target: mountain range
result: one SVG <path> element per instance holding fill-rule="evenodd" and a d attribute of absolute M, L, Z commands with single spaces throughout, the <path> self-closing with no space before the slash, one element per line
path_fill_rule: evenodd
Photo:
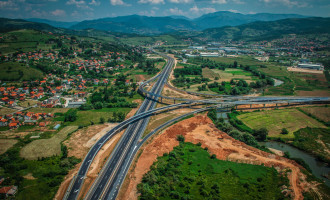
<path fill-rule="evenodd" d="M 40 23 L 17 19 L 0 18 L 0 32 L 5 32 L 23 29 L 31 29 L 48 32 L 92 37 L 99 36 L 117 38 L 131 38 L 144 36 L 141 34 L 119 32 L 119 28 L 128 32 L 133 28 L 136 32 L 150 34 L 154 31 L 158 31 L 163 28 L 161 24 L 156 25 L 147 31 L 143 29 L 149 24 L 162 21 L 162 22 L 170 25 L 166 26 L 168 32 L 169 31 L 175 29 L 176 31 L 167 34 L 181 41 L 189 38 L 194 40 L 197 42 L 214 41 L 225 40 L 264 40 L 278 38 L 288 34 L 296 34 L 300 35 L 309 34 L 313 34 L 316 36 L 319 34 L 326 33 L 330 35 L 330 18 L 313 17 L 307 18 L 292 18 L 273 21 L 258 21 L 236 26 L 228 26 L 213 28 L 209 28 L 202 31 L 195 31 L 193 26 L 184 19 L 177 20 L 172 17 L 163 17 L 160 19 L 152 17 L 147 20 L 143 17 L 135 15 L 141 24 L 139 25 L 133 23 L 135 22 L 130 22 L 132 27 L 129 26 L 121 27 L 117 24 L 127 21 L 127 18 L 131 18 L 131 16 L 122 17 L 116 19 L 117 27 L 118 27 L 117 32 L 100 30 L 95 29 L 97 27 L 78 30 L 62 28 L 57 28 L 44 23 Z M 93 24 L 96 26 L 100 26 L 105 23 L 104 20 L 93 20 Z M 182 21 L 185 23 L 178 23 Z"/>
<path fill-rule="evenodd" d="M 94 29 L 106 31 L 128 33 L 142 34 L 146 35 L 161 34 L 179 31 L 199 31 L 210 28 L 229 26 L 235 26 L 257 21 L 272 21 L 289 18 L 304 18 L 308 16 L 292 14 L 271 14 L 267 13 L 251 14 L 244 14 L 225 11 L 221 11 L 219 12 L 211 13 L 203 15 L 200 17 L 195 19 L 191 19 L 181 16 L 154 17 L 135 15 L 123 16 L 108 18 L 104 18 L 92 20 L 87 20 L 80 22 L 62 22 L 40 19 L 26 19 L 29 21 L 45 23 L 56 27 L 67 28 L 77 30 L 90 29 Z"/>
<path fill-rule="evenodd" d="M 313 17 L 311 18 L 305 18 L 303 19 L 295 18 L 266 22 L 254 22 L 237 26 L 231 26 L 216 28 L 212 28 L 204 30 L 201 34 L 195 36 L 198 38 L 201 38 L 214 41 L 215 40 L 265 40 L 269 39 L 278 38 L 283 35 L 292 34 L 304 35 L 302 34 L 315 34 L 330 33 L 330 18 Z"/>

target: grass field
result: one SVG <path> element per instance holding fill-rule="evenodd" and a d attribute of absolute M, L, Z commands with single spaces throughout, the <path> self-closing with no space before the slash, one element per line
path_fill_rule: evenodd
<path fill-rule="evenodd" d="M 288 178 L 280 177 L 275 169 L 257 165 L 252 165 L 212 159 L 207 151 L 196 145 L 189 143 L 185 143 L 181 142 L 179 146 L 175 147 L 170 153 L 158 158 L 156 162 L 151 166 L 151 170 L 143 176 L 142 182 L 138 186 L 138 192 L 142 194 L 138 199 L 158 199 L 162 200 L 169 199 L 223 199 L 227 200 L 232 199 L 281 199 L 282 196 L 279 187 L 284 184 L 288 184 Z"/>
<path fill-rule="evenodd" d="M 0 107 L 0 115 L 4 115 L 12 113 L 16 111 L 16 110 L 5 107 Z"/>
<path fill-rule="evenodd" d="M 302 128 L 308 127 L 317 128 L 327 128 L 323 124 L 296 109 L 282 109 L 278 110 L 273 110 L 267 111 L 253 112 L 242 114 L 236 117 L 249 127 L 253 129 L 266 128 L 269 132 L 269 136 L 271 137 L 294 138 L 294 132 Z M 284 135 L 280 134 L 283 127 L 289 131 L 289 135 Z"/>
<path fill-rule="evenodd" d="M 96 110 L 82 111 L 78 111 L 77 116 L 77 120 L 73 122 L 65 122 L 66 126 L 67 125 L 73 126 L 71 125 L 80 126 L 87 126 L 91 125 L 92 121 L 95 125 L 96 124 L 100 123 L 100 118 L 102 117 L 106 120 L 104 121 L 108 121 L 108 119 L 112 117 L 114 112 L 124 112 L 126 115 L 129 111 L 130 113 L 131 108 L 102 108 L 104 109 Z"/>
<path fill-rule="evenodd" d="M 20 156 L 26 159 L 31 160 L 35 160 L 39 158 L 51 157 L 52 156 L 56 155 L 60 155 L 61 151 L 61 144 L 60 144 L 68 135 L 68 134 L 73 132 L 78 129 L 78 126 L 67 126 L 62 129 L 55 135 L 51 138 L 49 139 L 44 139 L 36 140 L 23 147 L 20 153 Z"/>
<path fill-rule="evenodd" d="M 54 36 L 36 31 L 32 30 L 18 30 L 16 31 L 12 31 L 4 34 L 5 38 L 6 38 L 0 45 L 0 50 L 3 54 L 12 53 L 19 51 L 27 52 L 30 51 L 34 51 L 37 49 L 42 49 L 46 50 L 52 48 L 52 44 L 45 44 L 46 41 L 51 38 L 54 38 Z"/>
<path fill-rule="evenodd" d="M 219 77 L 219 80 L 216 82 L 220 82 L 224 81 L 228 82 L 232 79 L 242 79 L 249 83 L 258 79 L 257 77 L 253 76 L 251 72 L 245 71 L 240 69 L 236 69 L 228 68 L 223 71 L 224 70 L 214 69 L 210 69 L 204 70 L 207 68 L 204 68 L 203 71 L 203 76 L 211 79 L 217 77 Z"/>
<path fill-rule="evenodd" d="M 0 139 L 0 155 L 4 153 L 10 148 L 15 145 L 18 141 L 17 140 L 9 139 Z"/>
<path fill-rule="evenodd" d="M 214 60 L 220 63 L 228 64 L 232 64 L 237 60 L 238 64 L 247 65 L 255 68 L 271 77 L 279 79 L 285 83 L 276 87 L 268 87 L 263 94 L 268 95 L 307 95 L 303 92 L 307 91 L 313 96 L 319 96 L 325 92 L 327 92 L 329 85 L 325 78 L 324 74 L 316 74 L 296 72 L 291 72 L 287 71 L 286 67 L 281 65 L 280 63 L 270 62 L 261 62 L 251 57 L 247 56 L 239 56 L 241 57 L 229 58 L 224 57 L 214 58 L 210 58 L 210 60 Z M 266 67 L 260 67 L 261 65 Z"/>
<path fill-rule="evenodd" d="M 36 69 L 27 67 L 25 64 L 11 62 L 7 62 L 5 63 L 1 63 L 0 66 L 0 80 L 5 81 L 21 81 L 36 80 L 41 79 L 44 77 L 42 72 Z"/>
<path fill-rule="evenodd" d="M 317 118 L 325 122 L 330 122 L 330 107 L 301 107 L 303 108 L 299 108 L 302 110 L 307 113 L 308 113 Z"/>
<path fill-rule="evenodd" d="M 37 100 L 33 100 L 27 99 L 29 100 L 21 101 L 19 102 L 18 105 L 25 108 L 32 106 L 38 103 L 38 101 Z"/>
<path fill-rule="evenodd" d="M 51 114 L 60 113 L 65 113 L 70 109 L 68 108 L 32 108 L 28 110 L 29 112 L 42 113 L 53 113 Z"/>

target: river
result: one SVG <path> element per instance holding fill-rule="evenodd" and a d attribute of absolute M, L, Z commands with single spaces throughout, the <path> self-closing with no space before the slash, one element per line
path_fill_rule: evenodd
<path fill-rule="evenodd" d="M 267 146 L 265 147 L 276 149 L 285 152 L 289 152 L 291 158 L 301 158 L 307 164 L 308 164 L 312 171 L 312 174 L 318 178 L 324 180 L 326 185 L 330 187 L 330 180 L 322 176 L 324 174 L 330 174 L 330 168 L 326 166 L 326 163 L 318 161 L 316 158 L 309 154 L 289 145 L 282 143 L 276 142 L 270 141 L 272 142 L 264 142 L 259 144 L 263 145 Z"/>

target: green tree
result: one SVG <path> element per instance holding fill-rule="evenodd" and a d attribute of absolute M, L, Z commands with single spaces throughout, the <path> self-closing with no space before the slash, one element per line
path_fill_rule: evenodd
<path fill-rule="evenodd" d="M 290 133 L 289 132 L 286 128 L 282 128 L 281 133 L 282 134 L 286 135 Z"/>
<path fill-rule="evenodd" d="M 75 109 L 71 109 L 65 113 L 65 116 L 64 121 L 66 122 L 71 121 L 69 122 L 74 122 L 77 118 L 77 110 Z"/>

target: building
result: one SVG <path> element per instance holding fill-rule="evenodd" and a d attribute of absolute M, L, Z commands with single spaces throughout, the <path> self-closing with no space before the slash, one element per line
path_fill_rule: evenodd
<path fill-rule="evenodd" d="M 307 69 L 318 70 L 322 71 L 324 70 L 324 66 L 320 64 L 305 63 L 302 63 L 298 64 L 297 68 Z"/>
<path fill-rule="evenodd" d="M 208 53 L 200 53 L 200 56 L 203 57 L 219 57 L 219 53 L 215 52 L 210 52 Z"/>
<path fill-rule="evenodd" d="M 17 186 L 7 186 L 9 187 L 4 187 L 0 188 L 0 192 L 1 196 L 9 197 L 10 196 L 15 196 L 16 192 L 17 194 L 17 188 L 18 190 Z"/>
<path fill-rule="evenodd" d="M 86 101 L 78 101 L 76 102 L 69 102 L 67 108 L 78 108 L 82 105 L 86 103 Z"/>

